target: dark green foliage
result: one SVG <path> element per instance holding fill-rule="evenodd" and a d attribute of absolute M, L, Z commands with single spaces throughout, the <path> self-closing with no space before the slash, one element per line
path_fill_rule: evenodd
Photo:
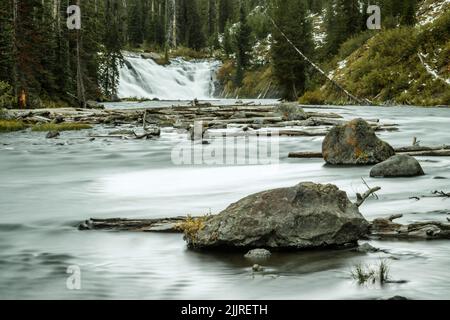
<path fill-rule="evenodd" d="M 236 78 L 236 85 L 240 86 L 244 77 L 245 70 L 249 67 L 250 61 L 250 53 L 252 48 L 251 37 L 252 31 L 247 21 L 247 14 L 245 8 L 243 4 L 241 4 L 240 11 L 240 16 L 239 25 L 236 37 L 236 41 L 235 45 L 236 49 L 236 63 L 237 67 Z"/>
<path fill-rule="evenodd" d="M 129 10 L 128 23 L 128 29 L 129 41 L 131 45 L 135 47 L 143 43 L 145 26 L 143 16 L 143 8 L 142 1 L 137 0 L 135 1 L 128 1 Z"/>
<path fill-rule="evenodd" d="M 177 0 L 181 2 L 180 3 L 178 9 L 178 33 L 181 44 L 187 47 L 191 48 L 195 50 L 200 50 L 206 46 L 206 41 L 204 32 L 203 32 L 199 10 L 196 0 Z"/>
<path fill-rule="evenodd" d="M 362 20 L 363 15 L 360 9 L 358 0 L 329 0 L 326 13 L 326 26 L 327 30 L 326 47 L 327 54 L 332 55 L 336 54 L 339 49 L 339 47 L 345 40 L 359 32 L 363 29 Z"/>
<path fill-rule="evenodd" d="M 233 42 L 231 32 L 231 25 L 229 21 L 228 21 L 226 25 L 226 28 L 223 37 L 223 48 L 224 52 L 226 55 L 227 56 L 231 55 L 233 52 Z"/>
<path fill-rule="evenodd" d="M 272 58 L 273 62 L 274 74 L 279 84 L 283 91 L 283 97 L 290 100 L 296 100 L 304 91 L 307 79 L 306 74 L 307 66 L 305 61 L 287 41 L 280 31 L 276 29 L 273 34 Z M 286 0 L 282 1 L 275 1 L 274 8 L 274 18 L 275 22 L 281 30 L 292 42 L 297 48 L 305 54 L 310 54 L 313 47 L 311 37 L 311 23 L 306 17 L 307 13 L 306 8 L 305 1 L 301 0 Z"/>
<path fill-rule="evenodd" d="M 225 31 L 225 27 L 228 21 L 233 20 L 234 14 L 234 7 L 233 0 L 217 0 L 219 1 L 219 5 L 218 12 L 219 10 L 218 25 L 218 29 L 221 34 Z"/>

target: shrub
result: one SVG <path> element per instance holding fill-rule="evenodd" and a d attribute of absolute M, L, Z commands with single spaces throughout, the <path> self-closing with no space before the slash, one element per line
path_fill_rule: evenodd
<path fill-rule="evenodd" d="M 176 228 L 177 229 L 183 232 L 184 234 L 195 242 L 195 240 L 197 237 L 198 232 L 202 230 L 205 226 L 205 223 L 208 217 L 208 216 L 201 217 L 197 218 L 194 218 L 190 216 L 188 216 L 188 218 L 183 222 L 177 225 Z"/>
<path fill-rule="evenodd" d="M 8 83 L 6 82 L 0 81 L 0 108 L 10 107 L 12 106 L 14 101 L 13 90 L 12 86 Z"/>
<path fill-rule="evenodd" d="M 340 61 L 346 58 L 352 54 L 354 52 L 365 44 L 368 40 L 374 36 L 374 32 L 372 31 L 365 31 L 349 39 L 341 45 L 338 55 L 340 59 L 338 60 Z"/>
<path fill-rule="evenodd" d="M 198 59 L 205 59 L 209 57 L 209 53 L 206 51 L 197 51 L 193 49 L 184 47 L 179 47 L 176 49 L 171 51 L 170 54 L 171 57 L 181 57 L 187 60 Z"/>
<path fill-rule="evenodd" d="M 299 98 L 299 103 L 303 104 L 318 105 L 322 105 L 326 103 L 326 100 L 324 95 L 321 91 L 320 89 L 317 89 L 313 91 L 307 91 L 303 96 Z"/>

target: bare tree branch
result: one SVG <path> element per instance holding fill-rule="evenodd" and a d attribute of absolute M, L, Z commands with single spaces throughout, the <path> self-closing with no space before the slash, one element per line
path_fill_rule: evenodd
<path fill-rule="evenodd" d="M 381 190 L 381 187 L 375 187 L 370 189 L 362 195 L 358 193 L 357 196 L 357 201 L 356 203 L 357 207 L 360 207 L 367 199 L 368 198 L 373 194 Z"/>

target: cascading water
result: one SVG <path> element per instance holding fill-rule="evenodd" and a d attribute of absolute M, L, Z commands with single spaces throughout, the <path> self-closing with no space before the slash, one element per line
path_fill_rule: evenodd
<path fill-rule="evenodd" d="M 125 55 L 125 63 L 120 70 L 120 80 L 118 92 L 120 98 L 130 98 L 130 97 L 166 100 L 191 100 L 196 99 L 205 100 L 213 98 L 215 88 L 215 76 L 219 63 L 218 61 L 208 60 L 186 61 L 180 58 L 173 59 L 169 65 L 165 66 L 161 66 L 151 59 L 145 59 L 137 55 Z"/>

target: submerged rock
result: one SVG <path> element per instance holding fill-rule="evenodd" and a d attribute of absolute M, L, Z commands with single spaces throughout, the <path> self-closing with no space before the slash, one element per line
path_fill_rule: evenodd
<path fill-rule="evenodd" d="M 376 164 L 385 161 L 395 154 L 394 149 L 387 143 L 378 138 L 370 125 L 362 119 L 355 119 L 343 125 L 336 126 L 328 133 L 323 142 L 322 149 L 324 160 L 328 163 L 338 165 L 342 164 L 347 165 L 361 165 Z"/>
<path fill-rule="evenodd" d="M 47 133 L 46 138 L 48 139 L 52 139 L 56 138 L 60 136 L 60 133 L 57 131 L 51 131 Z"/>
<path fill-rule="evenodd" d="M 396 296 L 389 298 L 386 300 L 397 301 L 405 301 L 409 300 L 408 298 L 401 296 Z"/>
<path fill-rule="evenodd" d="M 250 250 L 244 257 L 248 259 L 255 260 L 259 260 L 266 259 L 270 258 L 271 254 L 272 253 L 268 250 L 264 249 L 253 249 L 255 250 Z"/>
<path fill-rule="evenodd" d="M 408 155 L 396 155 L 383 162 L 378 164 L 371 169 L 370 176 L 373 177 L 408 177 L 421 176 L 425 174 L 421 166 L 417 160 L 413 157 Z"/>
<path fill-rule="evenodd" d="M 376 248 L 372 246 L 368 243 L 366 243 L 364 244 L 359 246 L 355 249 L 357 252 L 364 253 L 373 253 L 380 252 L 380 249 Z"/>
<path fill-rule="evenodd" d="M 260 272 L 264 271 L 264 268 L 261 266 L 257 264 L 254 264 L 252 267 L 253 272 Z"/>
<path fill-rule="evenodd" d="M 324 185 L 307 182 L 290 188 L 285 188 L 267 191 L 249 196 L 233 204 L 218 215 L 207 218 L 195 233 L 186 234 L 185 238 L 189 247 L 198 249 L 207 248 L 262 248 L 299 249 L 320 248 L 344 245 L 348 243 L 354 243 L 368 233 L 369 224 L 360 213 L 356 205 L 349 201 L 346 193 L 333 185 Z"/>

